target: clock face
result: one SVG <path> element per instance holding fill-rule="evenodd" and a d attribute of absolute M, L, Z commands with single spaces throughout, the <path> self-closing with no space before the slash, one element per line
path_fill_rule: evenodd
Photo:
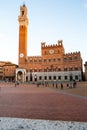
<path fill-rule="evenodd" d="M 20 58 L 23 58 L 24 56 L 24 54 L 22 53 L 20 53 Z"/>
<path fill-rule="evenodd" d="M 53 54 L 54 52 L 54 50 L 52 49 L 48 51 L 50 52 L 48 53 Z"/>

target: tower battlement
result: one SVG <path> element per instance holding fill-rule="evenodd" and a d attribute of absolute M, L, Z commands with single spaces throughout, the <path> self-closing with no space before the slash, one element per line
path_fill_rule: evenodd
<path fill-rule="evenodd" d="M 78 51 L 74 52 L 66 53 L 65 56 L 75 55 L 80 54 L 80 51 L 76 52 Z"/>
<path fill-rule="evenodd" d="M 58 43 L 56 44 L 47 45 L 46 42 L 41 42 L 41 47 L 44 48 L 48 48 L 52 47 L 50 48 L 55 47 L 63 47 L 63 41 L 62 40 L 58 40 Z"/>

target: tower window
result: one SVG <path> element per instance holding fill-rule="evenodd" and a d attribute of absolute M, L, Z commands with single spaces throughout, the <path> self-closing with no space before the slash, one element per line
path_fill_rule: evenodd
<path fill-rule="evenodd" d="M 39 76 L 39 80 L 42 80 L 42 76 Z"/>
<path fill-rule="evenodd" d="M 79 58 L 76 56 L 73 58 L 76 60 Z"/>
<path fill-rule="evenodd" d="M 69 57 L 69 61 L 72 61 L 72 57 Z"/>
<path fill-rule="evenodd" d="M 64 58 L 64 62 L 68 61 L 67 60 L 67 58 Z"/>
<path fill-rule="evenodd" d="M 61 76 L 58 76 L 58 80 L 61 80 Z"/>
<path fill-rule="evenodd" d="M 22 17 L 24 15 L 24 11 L 22 11 Z"/>
<path fill-rule="evenodd" d="M 34 72 L 37 72 L 37 69 L 34 69 Z"/>
<path fill-rule="evenodd" d="M 58 71 L 61 71 L 61 68 L 58 68 Z"/>
<path fill-rule="evenodd" d="M 39 69 L 39 72 L 41 72 L 41 69 Z"/>
<path fill-rule="evenodd" d="M 69 77 L 65 76 L 65 80 L 69 79 L 67 78 Z"/>
<path fill-rule="evenodd" d="M 69 71 L 72 71 L 74 69 L 71 67 L 70 66 Z"/>
<path fill-rule="evenodd" d="M 21 26 L 22 28 L 23 30 L 23 25 Z"/>
<path fill-rule="evenodd" d="M 40 62 L 42 62 L 41 58 L 39 61 Z"/>
<path fill-rule="evenodd" d="M 51 59 L 49 59 L 49 62 L 51 62 Z"/>
<path fill-rule="evenodd" d="M 57 59 L 53 59 L 53 62 L 57 61 L 55 60 Z"/>
<path fill-rule="evenodd" d="M 54 76 L 53 79 L 56 80 L 56 76 Z"/>
<path fill-rule="evenodd" d="M 67 68 L 65 66 L 64 71 L 67 71 Z"/>
<path fill-rule="evenodd" d="M 75 75 L 75 80 L 78 80 L 78 75 Z"/>
<path fill-rule="evenodd" d="M 30 69 L 30 72 L 32 72 L 32 69 Z"/>
<path fill-rule="evenodd" d="M 44 76 L 44 80 L 47 80 L 47 76 Z"/>
<path fill-rule="evenodd" d="M 78 70 L 78 67 L 75 67 L 75 70 Z"/>
<path fill-rule="evenodd" d="M 53 77 L 49 76 L 49 80 L 53 79 L 51 78 Z"/>
<path fill-rule="evenodd" d="M 44 62 L 47 62 L 46 58 L 45 60 L 44 58 Z"/>
<path fill-rule="evenodd" d="M 44 72 L 47 72 L 47 69 L 44 69 Z"/>
<path fill-rule="evenodd" d="M 30 60 L 30 64 L 31 63 L 34 61 Z"/>
<path fill-rule="evenodd" d="M 37 61 L 35 58 L 34 62 L 36 63 Z"/>
<path fill-rule="evenodd" d="M 60 60 L 62 59 L 58 58 L 58 62 L 62 61 Z"/>

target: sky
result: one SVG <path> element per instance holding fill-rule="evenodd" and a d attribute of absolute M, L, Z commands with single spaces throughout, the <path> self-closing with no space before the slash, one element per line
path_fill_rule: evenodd
<path fill-rule="evenodd" d="M 52 44 L 56 44 L 58 40 L 63 40 L 63 44 L 65 49 L 65 53 L 76 52 L 80 51 L 81 52 L 81 56 L 83 60 L 83 65 L 87 60 L 87 0 L 23 0 L 2 0 L 4 1 L 0 1 L 0 61 L 10 61 L 16 64 L 18 64 L 18 50 L 19 32 L 19 28 L 18 17 L 20 13 L 20 6 L 24 3 L 26 4 L 28 11 L 29 26 L 28 27 L 28 56 L 41 56 L 41 42 L 46 42 L 47 45 Z"/>

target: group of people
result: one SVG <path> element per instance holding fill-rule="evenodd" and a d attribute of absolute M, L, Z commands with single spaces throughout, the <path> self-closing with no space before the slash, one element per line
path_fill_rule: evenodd
<path fill-rule="evenodd" d="M 15 88 L 18 84 L 19 86 L 19 82 L 15 82 Z"/>
<path fill-rule="evenodd" d="M 41 85 L 47 87 L 51 86 L 54 87 L 62 89 L 64 88 L 64 86 L 65 82 L 64 84 L 62 83 L 58 84 L 60 83 L 56 83 L 52 82 L 54 83 L 43 82 L 45 83 L 41 82 L 43 83 L 37 82 L 37 86 L 38 88 L 40 84 Z M 73 81 L 66 84 L 67 89 L 68 88 L 75 88 L 76 86 L 76 81 Z"/>
<path fill-rule="evenodd" d="M 68 84 L 67 85 L 68 88 L 75 88 L 76 86 L 76 81 L 73 81 Z"/>

